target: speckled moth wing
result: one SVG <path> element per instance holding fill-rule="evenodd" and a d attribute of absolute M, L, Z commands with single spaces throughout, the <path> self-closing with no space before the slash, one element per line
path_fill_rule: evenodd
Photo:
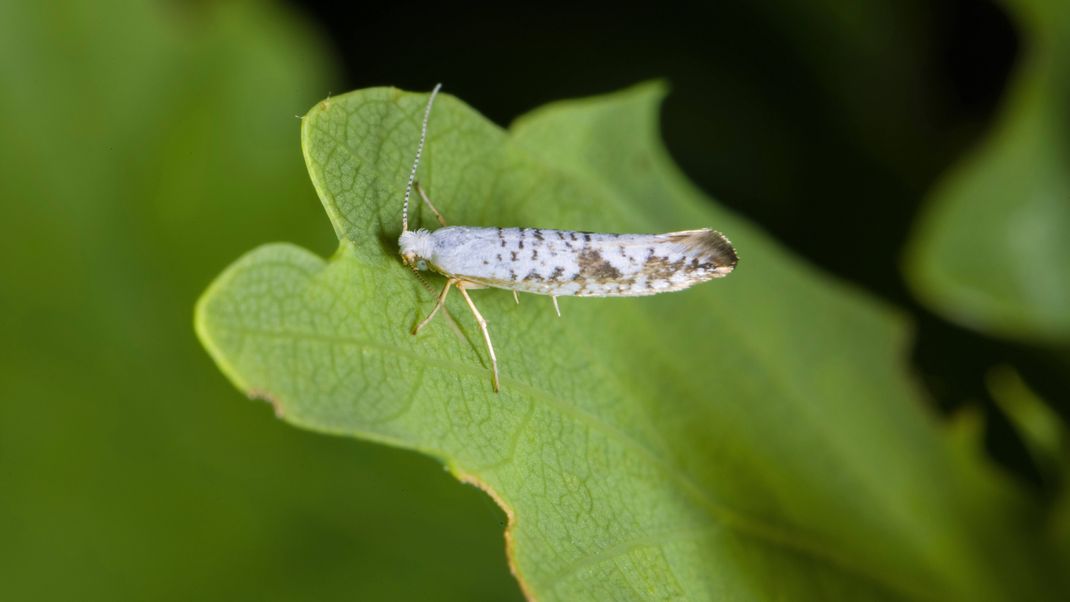
<path fill-rule="evenodd" d="M 557 296 L 639 296 L 679 290 L 730 273 L 738 260 L 730 242 L 720 233 L 707 229 L 692 230 L 660 234 L 609 234 L 527 228 L 446 227 L 432 232 L 435 247 L 430 266 L 442 274 L 476 284 L 537 294 Z"/>

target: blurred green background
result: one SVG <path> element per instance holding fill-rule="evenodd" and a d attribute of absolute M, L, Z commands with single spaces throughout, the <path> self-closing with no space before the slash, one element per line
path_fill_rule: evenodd
<path fill-rule="evenodd" d="M 900 262 L 919 216 L 942 201 L 940 179 L 1002 126 L 1016 66 L 1040 47 L 1055 98 L 1067 92 L 1067 54 L 1049 20 L 1066 15 L 1043 0 L 1022 0 L 1013 7 L 968 0 L 846 2 L 774 0 L 683 9 L 594 6 L 558 8 L 341 7 L 325 2 L 4 2 L 0 1 L 0 196 L 5 224 L 0 247 L 0 600 L 335 599 L 517 599 L 520 595 L 505 566 L 502 513 L 483 493 L 457 483 L 432 459 L 366 443 L 301 432 L 276 421 L 267 405 L 241 398 L 196 342 L 191 325 L 192 304 L 214 276 L 237 256 L 260 243 L 284 239 L 329 256 L 337 244 L 304 169 L 295 117 L 332 92 L 380 84 L 426 90 L 437 81 L 500 124 L 546 101 L 610 91 L 652 77 L 667 77 L 674 88 L 663 113 L 668 146 L 685 170 L 713 196 L 759 223 L 804 257 L 905 309 L 919 324 L 914 367 L 941 408 L 983 410 L 990 455 L 1031 494 L 1060 504 L 1063 480 L 998 402 L 1009 386 L 1029 390 L 1066 416 L 1068 338 L 1000 327 L 918 299 Z M 1053 254 L 1030 249 L 1031 271 L 1057 289 L 1070 272 L 1058 246 Z M 1055 103 L 1050 127 L 1038 130 L 1046 148 L 1066 149 L 1066 113 Z M 1063 220 L 1070 196 L 1061 196 L 1058 203 L 1041 216 Z M 1024 161 L 1016 178 L 1029 181 L 1033 163 Z"/>

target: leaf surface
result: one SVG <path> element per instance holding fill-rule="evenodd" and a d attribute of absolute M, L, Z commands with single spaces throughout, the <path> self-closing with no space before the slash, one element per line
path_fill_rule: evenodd
<path fill-rule="evenodd" d="M 687 291 L 641 299 L 562 299 L 560 320 L 545 297 L 524 296 L 517 307 L 508 291 L 475 291 L 472 296 L 489 321 L 502 373 L 502 393 L 492 393 L 486 351 L 461 298 L 450 297 L 448 311 L 415 338 L 408 331 L 432 307 L 434 297 L 397 258 L 402 191 L 417 140 L 426 95 L 376 87 L 322 101 L 303 118 L 303 146 L 311 177 L 341 242 L 329 261 L 288 243 L 260 246 L 227 268 L 197 305 L 197 332 L 223 371 L 244 391 L 270 400 L 285 420 L 307 428 L 379 441 L 438 456 L 457 476 L 489 492 L 510 516 L 506 542 L 514 571 L 527 595 L 543 600 L 632 599 L 995 600 L 1019 594 L 1042 600 L 1053 592 L 1054 574 L 1024 517 L 1030 508 L 981 467 L 975 456 L 953 446 L 925 408 L 903 367 L 907 325 L 896 314 L 793 259 L 753 226 L 710 203 L 678 172 L 659 143 L 657 123 L 661 86 L 647 85 L 601 98 L 561 103 L 537 110 L 503 131 L 448 94 L 436 104 L 420 179 L 450 223 L 462 225 L 551 227 L 616 232 L 656 232 L 711 226 L 728 234 L 742 257 L 731 277 Z M 435 224 L 426 209 L 417 208 L 415 223 Z"/>

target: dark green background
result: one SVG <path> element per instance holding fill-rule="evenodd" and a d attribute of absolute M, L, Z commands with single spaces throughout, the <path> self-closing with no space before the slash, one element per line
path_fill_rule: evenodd
<path fill-rule="evenodd" d="M 437 81 L 500 124 L 549 100 L 609 91 L 652 77 L 668 77 L 674 89 L 663 112 L 669 149 L 692 177 L 721 201 L 754 219 L 813 261 L 904 307 L 919 319 L 919 369 L 946 407 L 977 401 L 989 409 L 991 451 L 1020 479 L 1038 491 L 1044 488 L 1005 420 L 986 403 L 982 372 L 994 364 L 1010 362 L 1051 399 L 1065 402 L 1066 383 L 1049 350 L 995 340 L 951 326 L 921 309 L 903 287 L 897 263 L 913 217 L 930 183 L 988 126 L 1017 52 L 1016 32 L 999 8 L 987 3 L 882 0 L 864 3 L 767 1 L 693 9 L 600 7 L 463 9 L 455 5 L 333 8 L 261 2 L 58 2 L 45 6 L 9 1 L 0 4 L 0 193 L 4 217 L 0 245 L 0 594 L 3 600 L 506 599 L 520 596 L 505 566 L 502 514 L 484 494 L 455 482 L 434 460 L 370 444 L 301 432 L 275 420 L 268 405 L 244 399 L 226 382 L 196 341 L 191 326 L 192 303 L 215 275 L 242 252 L 266 241 L 289 240 L 328 256 L 336 244 L 301 163 L 297 116 L 328 93 L 381 84 L 426 90 Z"/>

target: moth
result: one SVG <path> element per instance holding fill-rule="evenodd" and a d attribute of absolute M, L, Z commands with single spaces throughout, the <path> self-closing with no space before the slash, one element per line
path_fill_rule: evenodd
<path fill-rule="evenodd" d="M 398 244 L 403 263 L 416 271 L 430 270 L 445 276 L 446 282 L 429 314 L 412 329 L 414 335 L 430 322 L 442 307 L 451 288 L 456 288 L 464 299 L 479 326 L 488 351 L 492 372 L 492 385 L 495 392 L 500 390 L 498 366 L 487 323 L 470 296 L 468 290 L 490 287 L 511 290 L 519 303 L 518 292 L 550 296 L 559 318 L 558 296 L 631 297 L 677 291 L 730 273 L 737 264 L 737 254 L 728 239 L 718 232 L 706 228 L 658 234 L 615 234 L 535 228 L 449 226 L 415 178 L 426 140 L 431 109 L 442 84 L 438 84 L 429 95 L 415 157 L 404 193 L 401 235 Z M 410 230 L 408 226 L 409 200 L 414 188 L 443 227 L 432 231 L 424 229 Z"/>

